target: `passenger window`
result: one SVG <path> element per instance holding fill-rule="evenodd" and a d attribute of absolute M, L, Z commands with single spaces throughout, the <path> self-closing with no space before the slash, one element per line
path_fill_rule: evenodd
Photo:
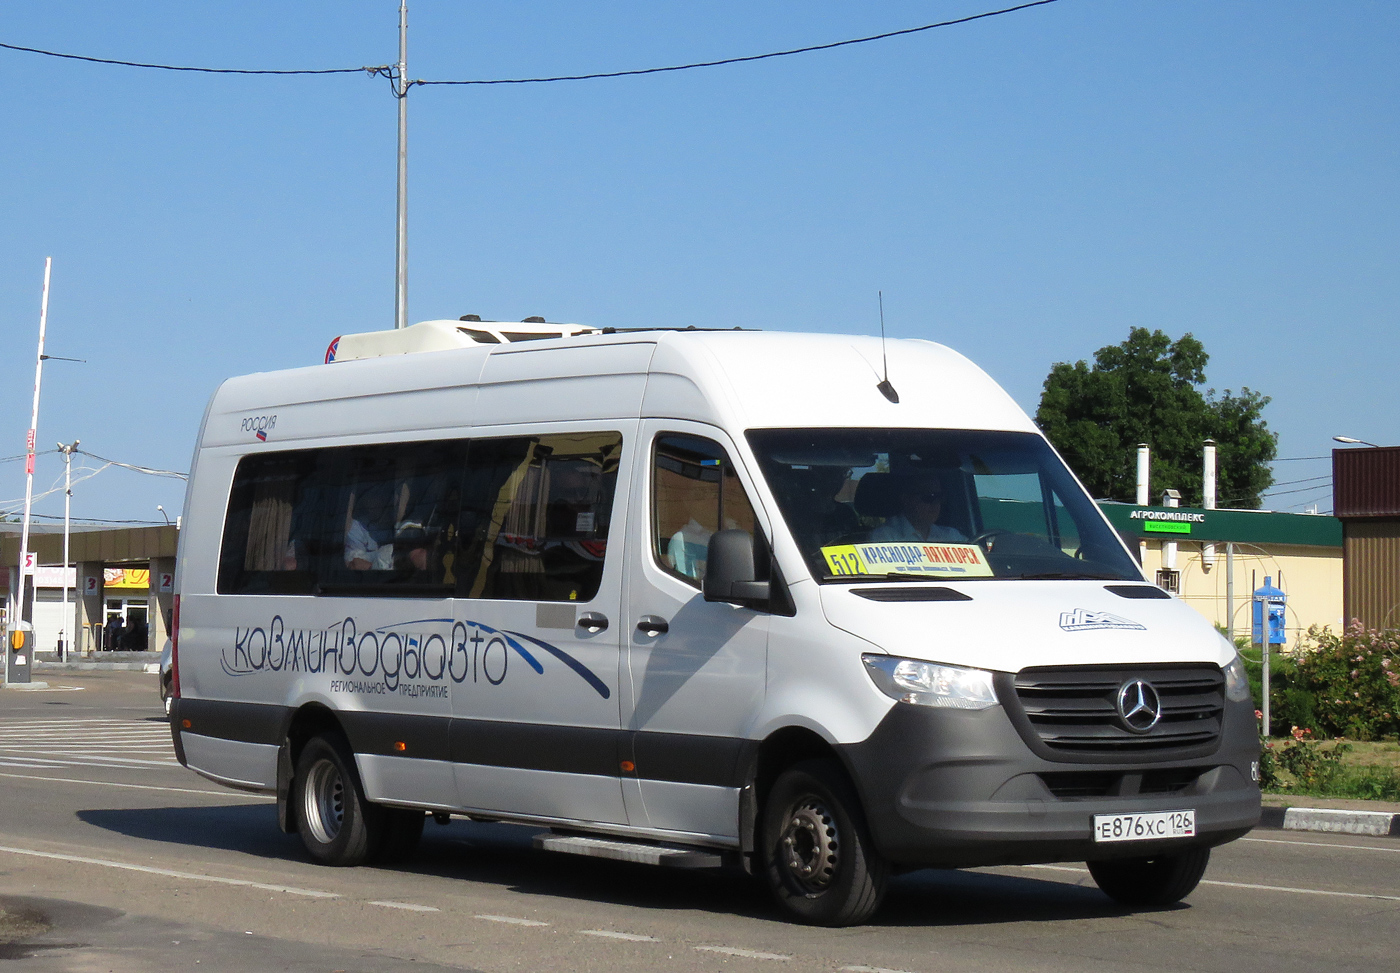
<path fill-rule="evenodd" d="M 699 589 L 705 574 L 709 536 L 721 529 L 739 529 L 755 534 L 754 511 L 723 446 L 708 439 L 682 435 L 666 435 L 657 439 L 654 452 L 652 528 L 652 551 L 658 566 Z"/>
<path fill-rule="evenodd" d="M 469 449 L 460 525 L 462 555 L 457 594 L 473 598 L 545 601 L 588 601 L 596 596 L 602 580 L 622 438 L 616 431 L 495 439 L 473 440 Z"/>
<path fill-rule="evenodd" d="M 455 589 L 456 534 L 466 447 L 462 440 L 353 447 L 333 451 L 339 455 L 337 485 L 322 521 L 320 584 L 321 590 L 351 593 L 383 586 L 408 593 L 447 596 Z"/>
<path fill-rule="evenodd" d="M 285 593 L 450 595 L 455 587 L 456 531 L 466 447 L 465 441 L 439 441 L 325 449 L 246 456 L 240 463 L 232 486 L 221 554 L 218 589 L 222 593 Z"/>
<path fill-rule="evenodd" d="M 1067 514 L 1063 501 L 1038 472 L 979 474 L 974 475 L 981 524 L 983 533 L 1017 534 L 1035 538 L 1057 548 L 1064 554 L 1075 556 L 1080 546 L 1077 528 L 1072 517 Z"/>
<path fill-rule="evenodd" d="M 221 549 L 217 588 L 220 593 L 268 592 L 311 593 L 315 579 L 312 562 L 314 543 L 307 540 L 316 533 L 316 490 L 308 489 L 318 469 L 318 453 L 297 451 L 245 457 L 238 466 L 232 487 Z"/>

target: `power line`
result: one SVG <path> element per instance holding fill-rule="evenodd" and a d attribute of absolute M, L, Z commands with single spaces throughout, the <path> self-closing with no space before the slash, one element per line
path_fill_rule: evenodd
<path fill-rule="evenodd" d="M 18 454 L 18 455 L 6 457 L 0 457 L 0 463 L 12 462 L 29 458 L 27 454 Z M 50 450 L 36 451 L 35 456 L 44 455 L 60 452 L 58 449 L 48 449 Z"/>
<path fill-rule="evenodd" d="M 143 525 L 166 526 L 166 521 L 98 518 L 92 517 L 75 517 L 70 518 L 74 523 L 91 524 L 128 524 Z M 55 515 L 31 513 L 31 517 L 37 519 L 62 520 L 63 515 Z"/>
<path fill-rule="evenodd" d="M 321 69 L 244 69 L 173 65 L 101 58 L 39 49 L 0 42 L 0 48 L 52 57 L 93 63 L 182 72 L 243 75 L 324 75 L 357 73 L 364 71 L 373 74 L 380 69 L 373 67 Z"/>
<path fill-rule="evenodd" d="M 575 75 L 506 79 L 478 80 L 414 80 L 409 85 L 500 85 L 533 84 L 613 78 L 673 72 L 743 63 L 820 51 L 892 38 L 1002 15 L 1056 2 L 1058 0 L 1033 0 L 1016 6 L 975 14 L 960 18 L 863 37 L 775 52 L 669 66 Z"/>
<path fill-rule="evenodd" d="M 1031 0 L 1026 3 L 949 20 L 867 36 L 779 51 L 667 66 L 573 75 L 520 78 L 452 80 L 414 80 L 403 82 L 402 92 L 415 85 L 520 85 L 616 78 L 674 72 L 744 63 L 821 51 L 893 38 L 1003 15 L 1057 2 L 1059 0 Z M 386 76 L 394 83 L 393 67 L 385 65 L 326 69 L 245 69 L 186 66 L 103 58 L 52 51 L 0 42 L 0 48 L 58 58 L 101 64 L 170 71 L 214 74 L 283 76 L 352 74 L 364 72 L 371 76 Z"/>
<path fill-rule="evenodd" d="M 1272 492 L 1274 487 L 1293 485 L 1321 480 L 1331 480 L 1331 474 L 1322 475 L 1290 481 L 1275 482 L 1271 486 L 1269 492 Z"/>
<path fill-rule="evenodd" d="M 188 474 L 180 472 L 146 467 L 112 460 L 84 450 L 74 450 L 78 453 L 111 465 L 150 475 L 165 476 L 188 480 Z"/>

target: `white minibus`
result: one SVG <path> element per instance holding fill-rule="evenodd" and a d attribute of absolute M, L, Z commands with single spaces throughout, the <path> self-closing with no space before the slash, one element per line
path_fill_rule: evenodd
<path fill-rule="evenodd" d="M 323 365 L 229 379 L 214 394 L 201 425 L 184 512 L 176 584 L 172 733 L 180 762 L 222 785 L 277 795 L 278 821 L 317 861 L 337 866 L 391 860 L 413 850 L 428 816 L 536 825 L 539 849 L 679 867 L 740 867 L 763 879 L 789 918 L 824 926 L 862 923 L 877 909 L 891 873 L 914 868 L 1082 861 L 1107 895 L 1137 908 L 1173 904 L 1197 886 L 1213 847 L 1244 835 L 1260 818 L 1258 728 L 1237 650 L 1198 613 L 1146 580 L 1134 557 L 1026 414 L 979 367 L 932 341 L 692 328 L 623 330 L 469 321 L 336 339 Z"/>

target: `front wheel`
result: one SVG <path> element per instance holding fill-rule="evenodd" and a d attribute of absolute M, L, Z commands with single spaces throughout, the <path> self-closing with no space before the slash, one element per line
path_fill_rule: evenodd
<path fill-rule="evenodd" d="M 764 876 L 779 905 L 795 920 L 808 924 L 837 927 L 864 923 L 877 909 L 885 892 L 888 869 L 873 848 L 854 789 L 839 766 L 828 760 L 799 762 L 776 779 L 767 798 L 763 819 Z"/>
<path fill-rule="evenodd" d="M 1194 890 L 1205 872 L 1210 856 L 1210 848 L 1197 848 L 1177 854 L 1128 859 L 1087 862 L 1088 868 L 1096 883 L 1103 892 L 1122 904 L 1135 907 L 1162 907 L 1178 902 Z"/>
<path fill-rule="evenodd" d="M 311 857 L 322 864 L 338 866 L 361 865 L 379 850 L 384 838 L 383 810 L 365 798 L 348 745 L 340 735 L 327 734 L 313 738 L 304 747 L 298 761 L 293 786 L 292 800 L 299 817 L 299 832 Z"/>

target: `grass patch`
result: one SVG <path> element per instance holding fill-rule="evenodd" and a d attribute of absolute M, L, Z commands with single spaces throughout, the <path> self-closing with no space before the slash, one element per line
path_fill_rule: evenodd
<path fill-rule="evenodd" d="M 1269 793 L 1302 795 L 1329 798 L 1400 801 L 1400 742 L 1314 741 L 1306 735 L 1281 742 L 1270 741 L 1263 763 L 1264 790 Z"/>

